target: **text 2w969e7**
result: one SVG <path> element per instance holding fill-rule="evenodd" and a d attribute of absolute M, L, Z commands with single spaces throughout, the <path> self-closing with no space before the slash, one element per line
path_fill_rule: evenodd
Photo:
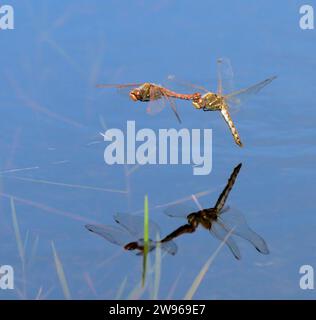
<path fill-rule="evenodd" d="M 173 305 L 171 304 L 167 305 L 154 305 L 153 315 L 170 315 L 174 314 L 181 315 L 202 315 L 204 311 L 205 307 L 205 305 L 184 305 L 186 304 L 180 305 Z"/>

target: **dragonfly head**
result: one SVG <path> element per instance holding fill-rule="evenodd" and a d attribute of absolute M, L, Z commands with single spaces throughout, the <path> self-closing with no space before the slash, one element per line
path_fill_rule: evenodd
<path fill-rule="evenodd" d="M 142 94 L 141 96 L 141 91 L 137 88 L 138 89 L 134 89 L 130 91 L 129 95 L 132 100 L 135 101 L 141 100 Z"/>

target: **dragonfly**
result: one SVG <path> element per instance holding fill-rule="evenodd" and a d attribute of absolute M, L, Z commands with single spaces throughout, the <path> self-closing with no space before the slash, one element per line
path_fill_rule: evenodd
<path fill-rule="evenodd" d="M 192 94 L 183 94 L 175 92 L 164 87 L 163 86 L 148 82 L 143 83 L 116 84 L 98 84 L 97 87 L 100 88 L 116 88 L 120 90 L 123 89 L 123 90 L 128 89 L 128 94 L 131 100 L 135 101 L 146 102 L 150 102 L 150 104 L 146 111 L 150 114 L 154 114 L 160 112 L 165 106 L 167 102 L 170 105 L 179 123 L 181 123 L 181 119 L 177 110 L 176 105 L 173 99 L 177 99 L 197 101 L 201 98 L 201 94 L 197 92 Z M 158 99 L 161 103 L 152 103 L 157 101 Z"/>
<path fill-rule="evenodd" d="M 226 58 L 221 58 L 217 60 L 218 78 L 218 86 L 217 93 L 212 92 L 203 87 L 194 85 L 189 85 L 192 87 L 199 88 L 200 90 L 205 92 L 200 99 L 192 101 L 193 106 L 197 109 L 205 111 L 220 111 L 221 114 L 229 128 L 236 144 L 241 147 L 243 146 L 240 136 L 232 119 L 230 111 L 230 106 L 235 105 L 239 105 L 254 94 L 258 93 L 263 88 L 272 82 L 277 76 L 273 76 L 246 88 L 228 93 L 227 91 L 232 87 L 232 82 L 233 72 L 229 60 Z"/>
<path fill-rule="evenodd" d="M 184 234 L 195 232 L 199 225 L 201 225 L 220 241 L 224 241 L 236 259 L 241 259 L 240 251 L 235 241 L 232 236 L 235 235 L 249 241 L 254 246 L 256 250 L 263 254 L 268 254 L 269 250 L 263 238 L 261 237 L 250 228 L 242 214 L 237 210 L 225 205 L 225 204 L 237 178 L 237 177 L 242 165 L 241 163 L 235 167 L 225 187 L 219 197 L 214 207 L 197 211 L 183 204 L 177 204 L 169 206 L 165 211 L 166 214 L 171 217 L 183 217 L 187 219 L 187 223 L 181 226 L 161 240 L 162 243 L 170 241 Z M 232 235 L 227 238 L 228 233 Z"/>
<path fill-rule="evenodd" d="M 118 226 L 113 226 L 93 224 L 89 224 L 84 226 L 90 231 L 104 238 L 108 241 L 122 247 L 126 250 L 135 251 L 138 256 L 143 254 L 145 245 L 143 237 L 144 234 L 143 227 L 144 222 L 143 217 L 124 213 L 118 213 L 114 215 L 114 219 Z M 152 221 L 149 221 L 149 235 L 150 237 L 148 245 L 148 252 L 153 251 L 159 245 L 162 250 L 169 254 L 174 255 L 177 253 L 177 245 L 172 241 L 165 241 L 162 243 L 158 240 L 153 240 L 160 236 L 160 227 Z"/>

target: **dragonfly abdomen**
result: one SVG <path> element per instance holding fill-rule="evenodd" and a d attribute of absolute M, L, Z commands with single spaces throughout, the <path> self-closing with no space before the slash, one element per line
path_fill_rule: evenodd
<path fill-rule="evenodd" d="M 239 145 L 241 148 L 243 145 L 240 138 L 239 134 L 236 128 L 230 115 L 226 106 L 223 106 L 221 109 L 221 113 L 224 119 L 229 127 L 235 141 L 237 145 Z"/>

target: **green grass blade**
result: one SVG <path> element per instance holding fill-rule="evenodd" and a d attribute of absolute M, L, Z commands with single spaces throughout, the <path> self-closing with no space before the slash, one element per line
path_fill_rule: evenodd
<path fill-rule="evenodd" d="M 67 282 L 66 278 L 61 261 L 58 256 L 54 243 L 54 242 L 51 243 L 52 247 L 53 255 L 57 273 L 64 295 L 67 300 L 71 300 L 71 296 L 69 288 Z"/>
<path fill-rule="evenodd" d="M 144 202 L 144 236 L 145 246 L 147 243 L 147 248 L 148 250 L 149 233 L 149 216 L 148 201 L 148 197 L 146 194 Z"/>
<path fill-rule="evenodd" d="M 208 260 L 206 262 L 193 282 L 190 288 L 187 292 L 184 298 L 184 300 L 192 300 L 192 299 L 203 279 L 209 268 L 220 251 L 225 244 L 227 240 L 231 235 L 234 229 L 232 229 L 225 237 L 218 247 Z"/>

